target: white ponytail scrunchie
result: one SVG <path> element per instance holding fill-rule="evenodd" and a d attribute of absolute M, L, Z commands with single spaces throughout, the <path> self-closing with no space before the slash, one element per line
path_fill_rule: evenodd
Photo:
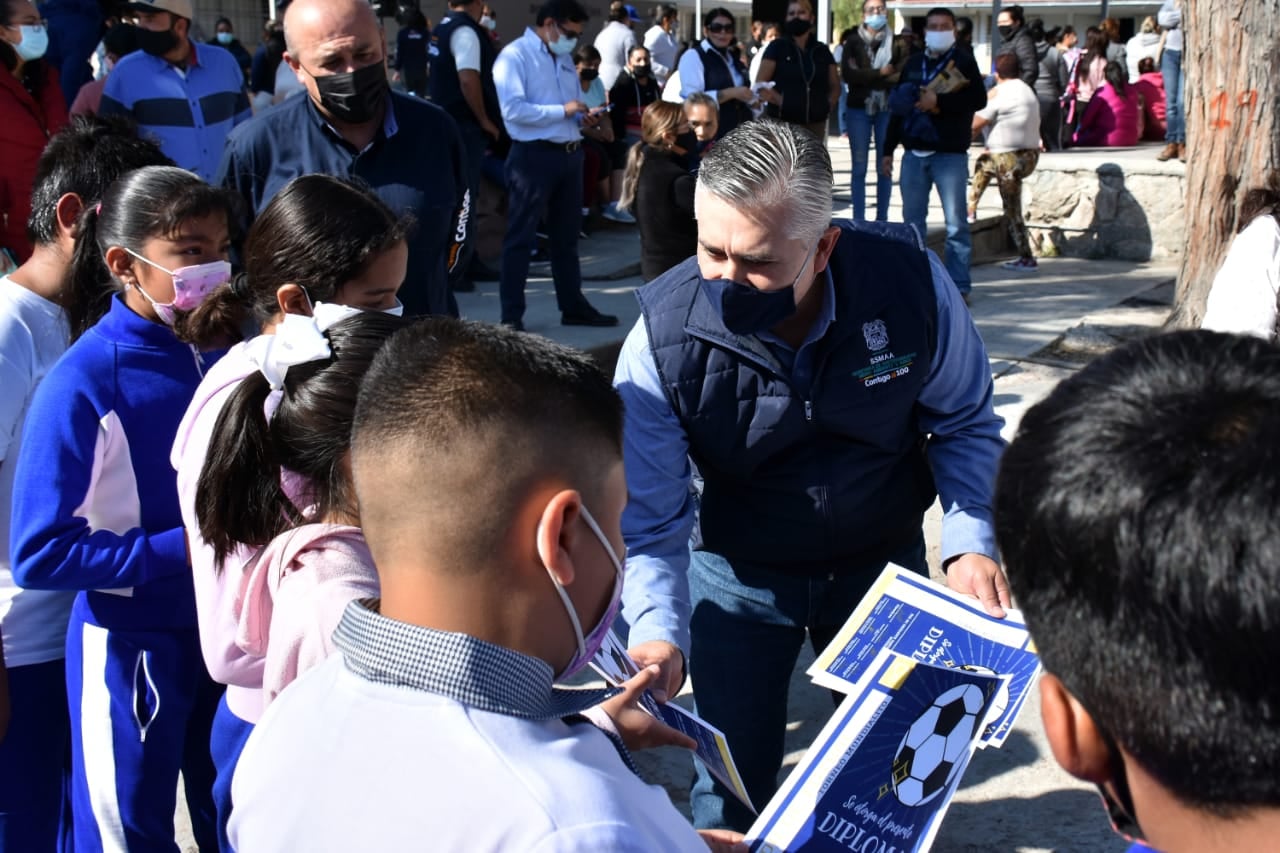
<path fill-rule="evenodd" d="M 282 389 L 287 370 L 292 366 L 329 358 L 332 353 L 328 340 L 323 333 L 335 324 L 360 313 L 361 309 L 348 306 L 317 302 L 310 317 L 287 313 L 277 326 L 274 334 L 258 336 L 246 345 L 246 357 L 265 376 L 273 392 Z"/>

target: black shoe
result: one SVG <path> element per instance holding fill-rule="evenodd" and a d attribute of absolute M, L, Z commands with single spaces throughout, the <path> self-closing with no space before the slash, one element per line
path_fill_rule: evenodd
<path fill-rule="evenodd" d="M 561 324 L 567 326 L 610 327 L 619 325 L 619 320 L 617 316 L 605 314 L 593 309 L 579 313 L 562 313 Z"/>
<path fill-rule="evenodd" d="M 501 325 L 515 331 L 522 332 L 526 331 L 522 320 L 516 320 L 514 321 L 502 321 Z"/>
<path fill-rule="evenodd" d="M 467 277 L 473 282 L 495 281 L 499 281 L 499 271 L 494 269 L 479 261 L 474 261 L 469 265 Z"/>
<path fill-rule="evenodd" d="M 451 287 L 454 293 L 471 293 L 476 291 L 476 286 L 473 280 L 464 280 L 453 283 Z"/>

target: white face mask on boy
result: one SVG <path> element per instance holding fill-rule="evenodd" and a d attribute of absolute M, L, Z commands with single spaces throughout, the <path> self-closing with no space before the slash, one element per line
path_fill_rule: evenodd
<path fill-rule="evenodd" d="M 581 506 L 581 514 L 584 522 L 600 542 L 615 570 L 615 581 L 609 604 L 599 621 L 588 635 L 584 636 L 579 617 L 566 590 L 547 568 L 548 573 L 568 615 L 577 640 L 577 650 L 564 669 L 555 675 L 556 682 L 567 679 L 585 668 L 601 649 L 619 612 L 624 582 L 623 563 L 617 556 L 608 540 L 586 508 Z"/>

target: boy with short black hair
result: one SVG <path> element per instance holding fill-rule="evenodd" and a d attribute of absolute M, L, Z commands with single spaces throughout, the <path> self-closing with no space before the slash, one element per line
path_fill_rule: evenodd
<path fill-rule="evenodd" d="M 1138 341 L 1089 365 L 1028 411 L 1003 460 L 997 483 L 996 529 L 1011 584 L 1046 666 L 1041 686 L 1044 726 L 1056 758 L 1071 774 L 1098 785 L 1119 829 L 1167 853 L 1274 849 L 1280 834 L 1280 680 L 1267 675 L 1280 639 L 1280 349 L 1263 341 L 1192 330 Z"/>
<path fill-rule="evenodd" d="M 580 718 L 609 693 L 553 687 L 586 665 L 609 629 L 619 605 L 622 584 L 620 515 L 627 498 L 621 451 L 622 406 L 609 381 L 584 355 L 537 337 L 476 323 L 431 318 L 391 337 L 364 378 L 353 427 L 351 461 L 364 533 L 378 569 L 382 598 L 349 604 L 334 638 L 341 653 L 291 685 L 270 707 L 248 742 L 234 780 L 230 838 L 240 850 L 664 850 L 706 850 L 706 846 L 658 787 L 646 786 L 630 769 L 626 747 Z M 620 697 L 629 702 L 656 674 L 656 667 L 644 671 Z M 625 714 L 613 699 L 607 708 L 625 729 Z M 675 740 L 658 728 L 647 740 Z"/>

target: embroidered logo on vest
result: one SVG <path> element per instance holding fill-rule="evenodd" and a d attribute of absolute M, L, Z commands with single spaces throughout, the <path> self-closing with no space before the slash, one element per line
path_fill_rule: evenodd
<path fill-rule="evenodd" d="M 874 352 L 886 348 L 889 344 L 889 339 L 886 324 L 879 318 L 863 324 L 862 330 L 867 347 Z"/>

